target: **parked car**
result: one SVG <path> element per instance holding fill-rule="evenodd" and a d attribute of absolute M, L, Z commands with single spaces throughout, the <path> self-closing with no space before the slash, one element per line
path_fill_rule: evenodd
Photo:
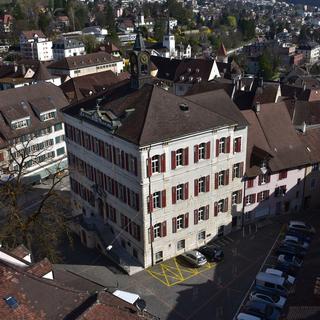
<path fill-rule="evenodd" d="M 256 275 L 255 284 L 255 290 L 262 290 L 275 294 L 275 293 L 285 297 L 287 297 L 289 289 L 290 289 L 290 285 L 286 280 L 285 278 L 264 272 L 260 272 Z"/>
<path fill-rule="evenodd" d="M 260 317 L 254 316 L 253 315 L 241 312 L 241 313 L 238 314 L 235 320 L 264 320 Z"/>
<path fill-rule="evenodd" d="M 310 244 L 312 240 L 312 235 L 308 234 L 305 234 L 300 231 L 291 229 L 287 231 L 286 235 L 289 236 L 293 236 L 297 237 L 300 241 L 308 242 Z"/>
<path fill-rule="evenodd" d="M 283 309 L 285 305 L 287 300 L 286 298 L 276 294 L 267 293 L 263 291 L 252 291 L 249 296 L 249 299 L 253 301 L 259 301 L 264 302 L 280 309 Z"/>
<path fill-rule="evenodd" d="M 244 307 L 243 306 L 243 311 L 252 315 L 260 317 L 263 319 L 268 320 L 276 320 L 280 319 L 281 313 L 279 309 L 272 306 L 271 305 L 264 302 L 258 301 L 248 301 Z"/>
<path fill-rule="evenodd" d="M 300 232 L 305 233 L 315 234 L 315 230 L 313 226 L 302 221 L 290 221 L 288 225 L 288 230 L 295 230 Z"/>
<path fill-rule="evenodd" d="M 293 285 L 295 281 L 295 277 L 292 276 L 288 274 L 282 270 L 280 270 L 276 268 L 268 268 L 264 271 L 267 273 L 275 275 L 281 277 L 285 278 L 291 285 Z"/>
<path fill-rule="evenodd" d="M 291 255 L 282 254 L 278 256 L 278 260 L 277 261 L 281 263 L 289 266 L 296 267 L 300 268 L 301 267 L 303 262 L 302 259 L 299 258 L 295 256 Z"/>
<path fill-rule="evenodd" d="M 207 263 L 207 261 L 204 255 L 198 251 L 194 250 L 192 250 L 187 252 L 186 252 L 181 255 L 182 258 L 187 261 L 194 266 L 198 267 L 202 266 Z"/>
<path fill-rule="evenodd" d="M 286 245 L 280 245 L 275 251 L 277 255 L 283 254 L 292 255 L 296 256 L 300 258 L 303 258 L 306 254 L 307 253 L 305 249 L 299 249 L 299 248 Z"/>
<path fill-rule="evenodd" d="M 197 250 L 204 255 L 206 257 L 207 261 L 213 262 L 214 261 L 222 261 L 224 257 L 224 253 L 222 249 L 216 247 L 214 246 L 206 245 L 202 247 Z"/>
<path fill-rule="evenodd" d="M 294 266 L 289 265 L 284 263 L 277 262 L 277 264 L 275 266 L 276 269 L 286 272 L 289 275 L 295 277 L 297 275 L 299 268 Z"/>
<path fill-rule="evenodd" d="M 300 241 L 298 237 L 294 236 L 286 235 L 283 241 L 283 243 L 291 246 L 296 246 L 302 248 L 306 250 L 308 249 L 310 244 L 306 241 Z"/>

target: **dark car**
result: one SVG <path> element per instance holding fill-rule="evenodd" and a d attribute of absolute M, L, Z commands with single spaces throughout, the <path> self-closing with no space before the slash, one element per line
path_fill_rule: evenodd
<path fill-rule="evenodd" d="M 301 241 L 309 242 L 309 244 L 312 240 L 312 236 L 311 235 L 307 235 L 300 232 L 296 230 L 295 230 L 292 229 L 287 231 L 286 235 L 290 236 L 294 236 L 296 237 Z"/>
<path fill-rule="evenodd" d="M 297 274 L 299 270 L 299 268 L 285 263 L 278 262 L 275 266 L 275 268 L 282 271 L 287 273 L 287 274 L 291 276 L 296 277 Z"/>
<path fill-rule="evenodd" d="M 276 320 L 280 319 L 281 313 L 279 309 L 263 302 L 257 301 L 250 301 L 244 306 L 243 311 L 249 314 L 260 317 L 263 319 L 268 320 Z"/>
<path fill-rule="evenodd" d="M 211 262 L 217 262 L 222 261 L 224 257 L 224 253 L 223 250 L 217 247 L 208 245 L 206 245 L 202 247 L 197 250 L 202 253 L 205 257 L 206 255 L 207 260 Z"/>
<path fill-rule="evenodd" d="M 287 245 L 280 245 L 275 251 L 277 255 L 283 254 L 296 256 L 297 257 L 302 258 L 306 255 L 307 251 L 305 249 Z"/>

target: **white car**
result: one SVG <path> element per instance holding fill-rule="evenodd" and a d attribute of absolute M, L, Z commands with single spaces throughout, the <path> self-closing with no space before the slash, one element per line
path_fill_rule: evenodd
<path fill-rule="evenodd" d="M 203 266 L 203 265 L 207 263 L 207 261 L 204 255 L 198 251 L 194 250 L 190 250 L 192 251 L 187 251 L 180 256 L 191 264 L 197 267 Z"/>
<path fill-rule="evenodd" d="M 292 285 L 293 285 L 295 281 L 295 277 L 291 276 L 280 270 L 273 268 L 267 268 L 265 272 L 271 274 L 281 277 L 285 278 L 288 282 L 289 283 Z"/>
<path fill-rule="evenodd" d="M 259 301 L 264 302 L 280 309 L 283 309 L 285 305 L 287 300 L 286 298 L 276 294 L 270 294 L 257 291 L 254 291 L 250 293 L 249 299 L 255 301 Z"/>
<path fill-rule="evenodd" d="M 309 233 L 313 234 L 315 233 L 315 229 L 311 225 L 306 223 L 302 221 L 290 221 L 288 225 L 288 230 L 292 230 L 301 231 L 305 233 Z"/>
<path fill-rule="evenodd" d="M 281 254 L 281 255 L 278 256 L 278 262 L 285 265 L 292 267 L 296 267 L 300 268 L 302 265 L 303 261 L 295 256 Z"/>
<path fill-rule="evenodd" d="M 306 249 L 310 248 L 309 247 L 309 243 L 305 241 L 300 241 L 298 237 L 293 236 L 289 235 L 286 235 L 283 241 L 284 244 L 287 245 L 299 247 Z"/>

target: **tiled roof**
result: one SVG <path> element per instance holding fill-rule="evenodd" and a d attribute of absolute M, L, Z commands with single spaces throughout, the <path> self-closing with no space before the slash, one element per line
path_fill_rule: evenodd
<path fill-rule="evenodd" d="M 42 277 L 52 271 L 52 265 L 50 261 L 46 258 L 44 258 L 44 259 L 38 262 L 31 265 L 26 271 L 38 277 Z"/>
<path fill-rule="evenodd" d="M 17 257 L 21 258 L 22 259 L 26 256 L 30 254 L 31 253 L 30 250 L 28 250 L 24 245 L 20 245 L 18 246 L 14 249 L 10 251 L 10 253 Z"/>
<path fill-rule="evenodd" d="M 46 38 L 46 37 L 41 30 L 30 30 L 28 31 L 22 31 L 22 34 L 28 39 L 33 39 L 36 34 L 39 38 Z"/>

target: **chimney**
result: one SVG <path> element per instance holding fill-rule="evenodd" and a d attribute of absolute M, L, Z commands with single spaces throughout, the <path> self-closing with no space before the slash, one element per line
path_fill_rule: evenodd
<path fill-rule="evenodd" d="M 21 67 L 21 72 L 23 76 L 26 74 L 26 68 L 24 64 L 22 64 Z"/>
<path fill-rule="evenodd" d="M 260 112 L 261 108 L 260 102 L 258 101 L 256 101 L 255 104 L 254 108 L 256 113 L 258 114 Z"/>

